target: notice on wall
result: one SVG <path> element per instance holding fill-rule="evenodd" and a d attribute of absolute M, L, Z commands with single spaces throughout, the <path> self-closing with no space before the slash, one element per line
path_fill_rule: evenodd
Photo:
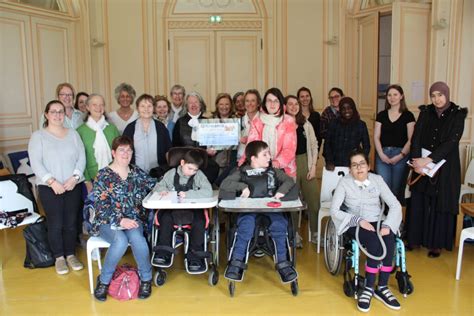
<path fill-rule="evenodd" d="M 411 84 L 411 98 L 410 102 L 417 104 L 421 104 L 424 103 L 425 97 L 424 99 L 425 93 L 425 86 L 423 81 L 413 81 Z"/>

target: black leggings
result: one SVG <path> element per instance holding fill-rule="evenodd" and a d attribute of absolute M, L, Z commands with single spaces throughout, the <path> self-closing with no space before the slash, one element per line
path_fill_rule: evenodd
<path fill-rule="evenodd" d="M 55 258 L 65 256 L 74 255 L 77 233 L 77 213 L 81 211 L 82 199 L 82 190 L 81 185 L 76 185 L 72 191 L 68 191 L 57 196 L 52 189 L 43 185 L 39 185 L 39 195 L 47 218 L 48 236 L 49 244 Z"/>
<path fill-rule="evenodd" d="M 379 240 L 375 231 L 370 231 L 366 230 L 361 227 L 359 230 L 359 240 L 362 245 L 366 248 L 369 253 L 375 256 L 379 256 L 382 255 L 382 246 Z M 392 266 L 395 244 L 395 236 L 391 230 L 388 235 L 382 237 L 386 246 L 387 252 L 385 257 L 382 261 L 382 265 L 386 267 Z M 377 268 L 380 262 L 373 259 L 367 257 L 367 267 L 372 268 Z M 355 239 L 356 227 L 350 227 L 347 232 L 350 237 Z M 371 222 L 372 225 L 376 230 L 377 226 L 377 222 Z"/>

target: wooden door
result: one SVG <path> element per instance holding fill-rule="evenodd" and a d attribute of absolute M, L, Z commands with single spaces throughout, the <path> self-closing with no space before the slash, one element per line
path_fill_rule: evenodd
<path fill-rule="evenodd" d="M 261 39 L 261 32 L 257 31 L 218 31 L 216 34 L 216 49 L 217 63 L 216 67 L 217 75 L 217 92 L 226 92 L 232 95 L 239 91 L 245 91 L 252 88 L 263 91 L 263 69 Z"/>
<path fill-rule="evenodd" d="M 367 125 L 371 143 L 371 159 L 375 151 L 373 140 L 373 133 L 377 108 L 377 93 L 378 71 L 378 53 L 379 17 L 379 13 L 373 13 L 358 20 L 358 31 L 357 54 L 358 58 L 357 77 L 357 86 L 358 96 L 357 105 L 361 118 Z"/>
<path fill-rule="evenodd" d="M 170 31 L 169 36 L 169 81 L 170 87 L 176 84 L 180 84 L 184 86 L 187 92 L 196 91 L 200 93 L 204 99 L 208 107 L 208 113 L 212 108 L 213 100 L 216 94 L 215 73 L 215 37 L 213 31 Z"/>
<path fill-rule="evenodd" d="M 411 111 L 418 112 L 418 105 L 428 102 L 429 74 L 430 37 L 431 29 L 431 8 L 429 4 L 408 3 L 396 2 L 393 4 L 392 19 L 392 34 L 391 57 L 392 68 L 391 75 L 391 82 L 400 84 L 404 88 L 406 102 Z"/>

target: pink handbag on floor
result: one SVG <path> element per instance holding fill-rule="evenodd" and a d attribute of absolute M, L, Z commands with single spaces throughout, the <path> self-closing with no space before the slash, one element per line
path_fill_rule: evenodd
<path fill-rule="evenodd" d="M 110 296 L 120 301 L 124 301 L 129 300 L 136 299 L 138 296 L 140 281 L 137 270 L 136 268 L 128 264 L 124 264 L 117 267 L 113 275 L 112 279 L 110 283 L 108 292 Z"/>

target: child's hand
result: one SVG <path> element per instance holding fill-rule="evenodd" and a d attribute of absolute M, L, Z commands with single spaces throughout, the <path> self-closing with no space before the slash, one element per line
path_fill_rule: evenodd
<path fill-rule="evenodd" d="M 159 193 L 159 195 L 164 196 L 168 194 L 168 191 L 163 191 Z"/>
<path fill-rule="evenodd" d="M 382 227 L 384 228 L 381 228 L 380 232 L 381 236 L 385 236 L 390 234 L 390 228 L 386 227 Z"/>
<path fill-rule="evenodd" d="M 361 220 L 360 223 L 360 227 L 366 230 L 371 231 L 375 231 L 375 229 L 369 222 L 365 220 Z"/>
<path fill-rule="evenodd" d="M 279 192 L 277 192 L 274 197 L 274 198 L 279 200 L 280 199 L 286 195 Z"/>
<path fill-rule="evenodd" d="M 186 196 L 186 192 L 182 191 L 181 190 L 178 194 L 178 197 L 182 199 L 184 199 Z"/>
<path fill-rule="evenodd" d="M 248 188 L 244 188 L 246 189 L 242 190 L 242 192 L 240 196 L 240 197 L 244 198 L 248 198 L 250 195 L 250 190 Z"/>

